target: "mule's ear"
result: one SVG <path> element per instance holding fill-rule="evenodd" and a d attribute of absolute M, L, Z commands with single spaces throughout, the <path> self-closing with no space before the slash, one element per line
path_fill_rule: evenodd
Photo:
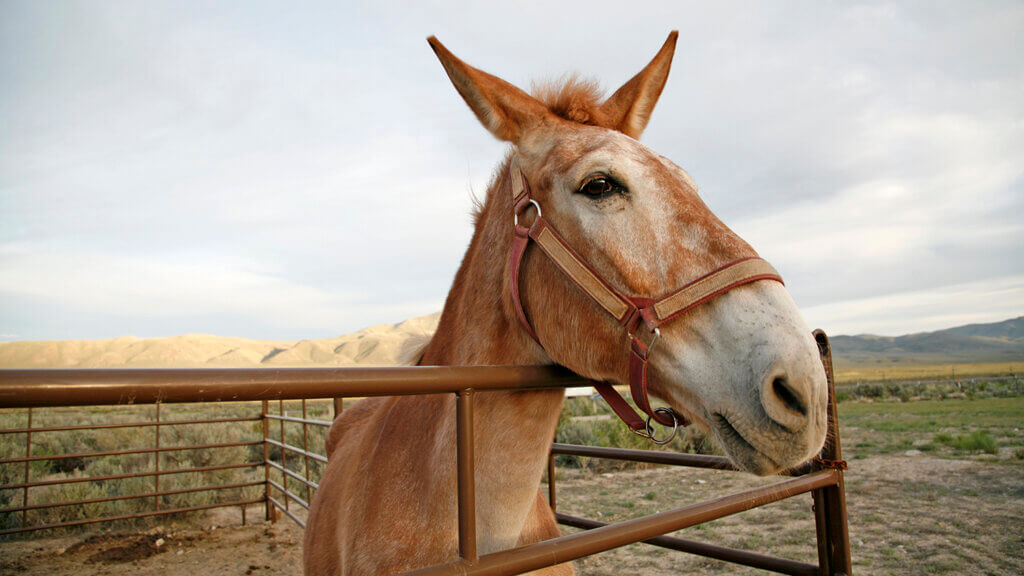
<path fill-rule="evenodd" d="M 433 36 L 427 39 L 455 87 L 483 125 L 495 136 L 501 140 L 517 143 L 530 128 L 540 124 L 549 113 L 545 106 L 522 90 L 503 80 L 470 66 L 456 57 Z"/>
<path fill-rule="evenodd" d="M 665 85 L 673 57 L 679 31 L 672 31 L 664 44 L 657 54 L 647 66 L 614 93 L 601 107 L 601 111 L 605 118 L 605 124 L 620 131 L 633 138 L 639 138 L 646 126 L 656 103 Z"/>

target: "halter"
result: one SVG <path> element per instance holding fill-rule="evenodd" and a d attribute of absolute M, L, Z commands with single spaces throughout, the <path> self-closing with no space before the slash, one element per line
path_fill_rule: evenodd
<path fill-rule="evenodd" d="M 519 289 L 520 266 L 530 239 L 534 241 L 545 255 L 585 294 L 624 328 L 630 341 L 629 376 L 630 393 L 635 403 L 648 417 L 643 419 L 608 382 L 592 382 L 595 388 L 618 416 L 633 432 L 660 444 L 670 442 L 679 425 L 688 425 L 685 418 L 670 408 L 652 409 L 648 398 L 647 367 L 651 352 L 660 335 L 659 326 L 677 318 L 694 308 L 736 287 L 761 280 L 773 280 L 782 283 L 782 279 L 771 265 L 760 258 L 752 257 L 735 260 L 698 278 L 660 299 L 625 296 L 588 265 L 543 217 L 540 204 L 533 198 L 529 183 L 519 167 L 517 156 L 510 161 L 513 202 L 513 235 L 509 266 L 509 277 L 512 299 L 520 322 L 531 338 L 544 348 L 523 309 Z M 666 439 L 656 439 L 651 420 L 674 429 Z M 536 209 L 536 216 L 529 227 L 519 224 L 519 218 L 531 205 Z"/>

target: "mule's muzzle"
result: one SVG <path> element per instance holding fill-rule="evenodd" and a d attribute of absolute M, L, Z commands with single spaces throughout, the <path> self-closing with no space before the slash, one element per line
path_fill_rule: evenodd
<path fill-rule="evenodd" d="M 737 466 L 752 473 L 766 475 L 797 466 L 817 454 L 824 442 L 826 417 L 825 392 L 814 374 L 792 377 L 781 371 L 774 371 L 762 380 L 759 391 L 760 401 L 752 404 L 732 404 L 727 402 L 711 412 L 708 421 L 722 447 Z"/>
<path fill-rule="evenodd" d="M 769 374 L 761 384 L 760 398 L 765 413 L 770 420 L 788 432 L 798 434 L 814 423 L 816 410 L 824 410 L 824 404 L 816 400 L 822 395 L 817 392 L 815 379 L 807 376 L 793 377 L 784 372 L 775 372 Z"/>

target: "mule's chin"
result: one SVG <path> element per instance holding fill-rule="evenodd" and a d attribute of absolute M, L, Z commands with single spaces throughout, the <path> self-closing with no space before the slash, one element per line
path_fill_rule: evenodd
<path fill-rule="evenodd" d="M 756 449 L 751 443 L 746 440 L 740 432 L 730 424 L 728 420 L 721 416 L 716 415 L 713 421 L 712 429 L 719 444 L 724 450 L 731 461 L 742 470 L 763 476 L 773 474 L 784 468 L 769 457 Z"/>
<path fill-rule="evenodd" d="M 736 427 L 728 418 L 720 414 L 714 414 L 711 419 L 711 426 L 718 441 L 731 461 L 741 470 L 762 476 L 774 474 L 799 465 L 806 461 L 820 450 L 825 438 L 802 451 L 795 449 L 801 445 L 807 445 L 807 438 L 776 438 L 774 443 L 782 445 L 782 450 L 769 452 L 770 448 L 759 448 L 746 438 L 756 435 L 756 431 L 745 431 Z"/>

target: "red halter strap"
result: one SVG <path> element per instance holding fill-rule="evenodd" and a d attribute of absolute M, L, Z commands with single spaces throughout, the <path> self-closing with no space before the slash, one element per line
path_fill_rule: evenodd
<path fill-rule="evenodd" d="M 652 349 L 660 335 L 658 326 L 677 318 L 694 308 L 736 287 L 760 280 L 783 281 L 777 272 L 764 260 L 754 257 L 735 260 L 694 280 L 659 300 L 624 296 L 583 260 L 543 217 L 540 206 L 532 197 L 529 183 L 518 166 L 517 158 L 513 157 L 510 166 L 512 184 L 514 223 L 509 265 L 509 279 L 513 303 L 520 322 L 529 335 L 543 348 L 522 306 L 519 288 L 520 267 L 531 238 L 546 256 L 584 293 L 625 328 L 631 341 L 629 367 L 630 391 L 635 404 L 649 416 L 645 421 L 608 382 L 593 382 L 594 386 L 613 410 L 634 432 L 658 442 L 668 442 L 656 440 L 650 423 L 652 419 L 666 426 L 687 425 L 685 418 L 669 408 L 652 409 L 649 402 L 647 384 L 647 366 Z M 518 217 L 532 205 L 538 213 L 529 227 L 520 224 Z"/>

